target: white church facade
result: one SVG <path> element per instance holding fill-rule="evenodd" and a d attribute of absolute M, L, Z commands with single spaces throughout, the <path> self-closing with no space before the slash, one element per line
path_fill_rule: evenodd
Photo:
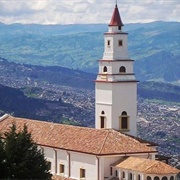
<path fill-rule="evenodd" d="M 43 149 L 51 168 L 51 173 L 59 180 L 108 180 L 175 180 L 179 171 L 165 163 L 155 160 L 155 155 L 158 153 L 156 149 L 157 145 L 143 140 L 136 137 L 137 133 L 136 123 L 137 103 L 137 82 L 133 70 L 133 60 L 129 59 L 128 52 L 127 33 L 123 32 L 123 26 L 117 5 L 116 4 L 109 27 L 108 32 L 104 34 L 104 52 L 103 57 L 99 62 L 99 72 L 95 81 L 96 86 L 95 119 L 95 128 L 80 127 L 27 119 L 14 117 L 9 115 L 5 115 L 0 118 L 0 133 L 7 131 L 14 122 L 19 130 L 26 124 L 29 132 L 31 132 L 33 140 L 38 144 L 39 148 Z"/>

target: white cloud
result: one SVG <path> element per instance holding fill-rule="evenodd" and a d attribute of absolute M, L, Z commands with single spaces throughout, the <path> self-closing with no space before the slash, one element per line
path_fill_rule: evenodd
<path fill-rule="evenodd" d="M 7 23 L 26 23 L 49 24 L 61 24 L 84 23 L 109 23 L 114 7 L 115 0 L 114 1 L 106 0 L 48 0 L 0 0 L 0 22 Z M 171 21 L 180 21 L 180 1 L 178 0 L 129 0 L 120 0 L 118 5 L 122 19 L 124 23 L 141 22 L 146 22 L 158 20 Z"/>

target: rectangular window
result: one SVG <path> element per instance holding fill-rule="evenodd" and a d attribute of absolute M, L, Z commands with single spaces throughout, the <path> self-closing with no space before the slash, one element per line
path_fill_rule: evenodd
<path fill-rule="evenodd" d="M 107 43 L 108 46 L 110 46 L 110 40 L 108 40 Z"/>
<path fill-rule="evenodd" d="M 128 118 L 126 117 L 122 117 L 121 120 L 121 129 L 128 129 Z"/>
<path fill-rule="evenodd" d="M 65 171 L 65 166 L 62 164 L 60 164 L 60 173 L 64 173 Z"/>
<path fill-rule="evenodd" d="M 125 173 L 124 171 L 122 176 L 123 176 L 124 179 L 125 177 Z"/>
<path fill-rule="evenodd" d="M 118 26 L 118 30 L 121 30 L 121 26 Z"/>
<path fill-rule="evenodd" d="M 81 167 L 80 172 L 80 178 L 85 178 L 85 169 L 82 169 Z"/>
<path fill-rule="evenodd" d="M 123 46 L 123 41 L 121 40 L 117 41 L 120 43 L 117 45 L 122 46 Z"/>
<path fill-rule="evenodd" d="M 129 131 L 129 116 L 123 116 L 123 115 L 119 117 L 119 122 L 120 130 L 125 131 Z"/>
<path fill-rule="evenodd" d="M 113 170 L 111 166 L 110 169 L 110 175 L 113 175 Z"/>
<path fill-rule="evenodd" d="M 99 117 L 101 118 L 101 128 L 105 128 L 105 120 L 104 122 L 105 117 L 103 116 Z"/>

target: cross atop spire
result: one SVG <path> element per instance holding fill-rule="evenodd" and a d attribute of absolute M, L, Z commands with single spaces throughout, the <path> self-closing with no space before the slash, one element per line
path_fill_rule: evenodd
<path fill-rule="evenodd" d="M 110 26 L 120 26 L 118 27 L 124 26 L 121 19 L 117 4 L 117 0 L 116 1 L 116 3 L 114 11 L 112 16 L 111 21 L 109 25 Z"/>

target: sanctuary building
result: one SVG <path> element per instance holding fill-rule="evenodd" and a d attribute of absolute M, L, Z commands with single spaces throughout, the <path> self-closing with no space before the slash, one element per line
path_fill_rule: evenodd
<path fill-rule="evenodd" d="M 153 143 L 137 138 L 136 116 L 137 110 L 137 81 L 133 69 L 133 60 L 130 59 L 128 53 L 128 33 L 123 31 L 123 24 L 116 4 L 111 20 L 109 24 L 108 32 L 104 33 L 104 53 L 102 59 L 99 60 L 99 70 L 95 84 L 96 84 L 95 91 L 96 100 L 95 105 L 95 128 L 78 127 L 53 123 L 14 117 L 9 115 L 5 115 L 0 118 L 0 133 L 7 131 L 14 122 L 20 131 L 26 124 L 29 132 L 31 132 L 33 140 L 44 150 L 45 155 L 51 166 L 51 173 L 57 178 L 61 180 L 65 179 L 69 180 L 73 179 L 78 180 L 162 180 L 176 180 L 179 170 L 155 159 L 155 155 L 158 153 L 156 149 L 157 145 Z"/>

